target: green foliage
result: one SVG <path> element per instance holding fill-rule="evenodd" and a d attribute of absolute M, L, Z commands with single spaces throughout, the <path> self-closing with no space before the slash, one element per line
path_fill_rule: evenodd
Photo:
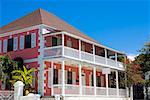
<path fill-rule="evenodd" d="M 140 50 L 140 54 L 135 58 L 135 61 L 140 65 L 141 69 L 143 72 L 144 73 L 148 72 L 149 70 L 150 72 L 150 42 L 146 44 L 145 47 Z"/>
<path fill-rule="evenodd" d="M 29 71 L 24 65 L 23 70 L 19 69 L 21 70 L 16 70 L 12 71 L 13 76 L 12 77 L 15 83 L 17 81 L 21 81 L 25 84 L 25 88 L 28 88 L 32 86 L 32 82 L 33 78 L 32 73 L 36 70 L 33 68 L 29 69 Z"/>
<path fill-rule="evenodd" d="M 143 84 L 144 83 L 144 79 L 142 77 L 142 73 L 140 69 L 140 66 L 134 62 L 130 62 L 126 64 L 126 73 L 127 81 L 127 85 L 129 88 L 133 85 L 139 84 Z"/>
<path fill-rule="evenodd" d="M 7 90 L 11 89 L 11 85 L 10 81 L 12 78 L 11 72 L 16 68 L 17 68 L 17 63 L 15 61 L 11 60 L 10 56 L 6 55 L 8 56 L 0 56 L 0 80 L 2 80 L 2 82 L 6 84 L 6 89 L 9 89 Z"/>

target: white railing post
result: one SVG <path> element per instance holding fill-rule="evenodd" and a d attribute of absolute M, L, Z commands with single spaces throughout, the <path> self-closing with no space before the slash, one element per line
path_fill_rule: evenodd
<path fill-rule="evenodd" d="M 95 65 L 93 71 L 93 75 L 94 79 L 93 77 L 94 81 L 94 94 L 97 95 L 96 92 L 96 67 Z"/>
<path fill-rule="evenodd" d="M 118 75 L 118 71 L 117 70 L 115 71 L 116 75 L 116 86 L 117 92 L 117 96 L 119 96 L 119 88 Z"/>
<path fill-rule="evenodd" d="M 81 59 L 81 40 L 79 40 L 79 59 Z"/>
<path fill-rule="evenodd" d="M 65 42 L 64 37 L 64 33 L 62 33 L 62 56 L 64 56 L 64 40 Z"/>
<path fill-rule="evenodd" d="M 62 69 L 62 96 L 66 95 L 65 94 L 65 62 L 63 58 L 61 67 Z"/>
<path fill-rule="evenodd" d="M 54 90 L 53 92 L 54 87 L 53 86 L 53 68 L 54 70 L 53 65 L 53 61 L 51 61 L 51 87 L 52 97 L 54 94 Z"/>
<path fill-rule="evenodd" d="M 105 47 L 104 51 L 105 49 L 105 56 L 106 66 L 107 64 L 107 49 Z"/>
<path fill-rule="evenodd" d="M 106 78 L 106 95 L 108 96 L 109 95 L 108 84 L 108 74 L 107 73 L 105 74 Z"/>
<path fill-rule="evenodd" d="M 93 60 L 95 64 L 95 45 L 93 43 Z"/>
<path fill-rule="evenodd" d="M 81 96 L 82 94 L 82 66 L 80 62 L 79 67 L 79 90 Z"/>
<path fill-rule="evenodd" d="M 117 53 L 115 53 L 115 59 L 116 67 L 118 67 L 117 60 L 118 60 L 117 57 Z"/>

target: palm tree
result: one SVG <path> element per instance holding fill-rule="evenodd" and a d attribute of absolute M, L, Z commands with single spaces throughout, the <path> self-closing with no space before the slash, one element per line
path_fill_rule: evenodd
<path fill-rule="evenodd" d="M 15 83 L 17 81 L 21 81 L 25 84 L 25 88 L 28 88 L 32 86 L 32 82 L 33 78 L 32 73 L 36 70 L 33 68 L 29 69 L 29 71 L 24 65 L 23 70 L 19 69 L 21 70 L 16 70 L 12 71 L 13 76 L 12 77 Z"/>

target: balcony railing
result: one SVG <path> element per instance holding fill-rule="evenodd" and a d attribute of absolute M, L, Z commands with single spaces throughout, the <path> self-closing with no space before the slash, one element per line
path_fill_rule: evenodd
<path fill-rule="evenodd" d="M 96 92 L 97 90 L 96 94 L 99 95 L 107 95 L 107 91 L 105 87 L 96 87 Z"/>
<path fill-rule="evenodd" d="M 74 95 L 81 93 L 79 92 L 80 90 L 79 85 L 72 85 L 66 84 L 65 87 L 65 94 L 76 94 Z"/>
<path fill-rule="evenodd" d="M 79 59 L 79 50 L 74 49 L 69 47 L 64 47 L 64 55 L 70 57 L 76 58 Z"/>
<path fill-rule="evenodd" d="M 94 95 L 94 87 L 90 86 L 83 86 L 82 89 L 82 94 L 85 95 Z"/>
<path fill-rule="evenodd" d="M 65 95 L 80 95 L 80 86 L 78 85 L 69 84 L 65 84 Z M 94 87 L 92 86 L 82 86 L 82 95 L 95 95 L 94 92 Z M 96 87 L 96 95 L 101 96 L 107 96 L 107 91 L 106 87 Z M 60 84 L 56 85 L 53 85 L 53 95 L 61 95 L 62 93 L 62 85 Z M 117 96 L 117 91 L 117 89 L 115 88 L 108 88 L 108 96 Z M 121 97 L 126 97 L 127 95 L 126 89 L 119 89 L 118 94 L 119 94 L 118 96 Z"/>
<path fill-rule="evenodd" d="M 71 58 L 76 59 L 82 60 L 85 61 L 92 63 L 95 63 L 100 65 L 104 64 L 102 65 L 106 64 L 107 61 L 107 65 L 112 66 L 114 69 L 114 67 L 119 68 L 124 68 L 123 65 L 123 63 L 119 62 L 117 62 L 114 60 L 103 57 L 102 56 L 94 55 L 93 54 L 82 51 L 79 51 L 79 50 L 68 47 L 58 46 L 54 46 L 56 47 L 52 47 L 44 48 L 44 55 L 42 56 L 47 57 L 58 57 L 63 56 L 62 54 L 64 54 L 64 56 Z M 63 50 L 64 48 L 64 53 L 62 52 Z"/>
<path fill-rule="evenodd" d="M 93 63 L 94 59 L 94 58 L 93 54 L 88 53 L 83 51 L 81 51 L 81 59 L 87 61 L 92 61 Z"/>
<path fill-rule="evenodd" d="M 62 56 L 62 46 L 56 46 L 54 47 L 49 47 L 44 49 L 44 57 L 51 57 Z"/>

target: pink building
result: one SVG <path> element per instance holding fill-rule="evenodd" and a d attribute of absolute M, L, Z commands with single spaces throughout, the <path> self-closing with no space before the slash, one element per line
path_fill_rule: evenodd
<path fill-rule="evenodd" d="M 35 90 L 43 96 L 62 96 L 66 98 L 66 100 L 77 100 L 77 98 L 82 99 L 89 98 L 89 100 L 93 100 L 93 97 L 97 99 L 104 98 L 110 100 L 119 100 L 127 97 L 126 90 L 126 84 L 122 81 L 126 78 L 124 78 L 124 72 L 125 68 L 121 60 L 125 57 L 125 54 L 121 52 L 102 45 L 73 27 L 57 17 L 41 9 L 35 11 L 2 27 L 0 29 L 0 55 L 10 54 L 13 59 L 17 57 L 22 58 L 25 64 L 38 69 L 38 71 L 33 74 L 35 78 L 33 81 L 33 85 L 35 88 Z"/>

